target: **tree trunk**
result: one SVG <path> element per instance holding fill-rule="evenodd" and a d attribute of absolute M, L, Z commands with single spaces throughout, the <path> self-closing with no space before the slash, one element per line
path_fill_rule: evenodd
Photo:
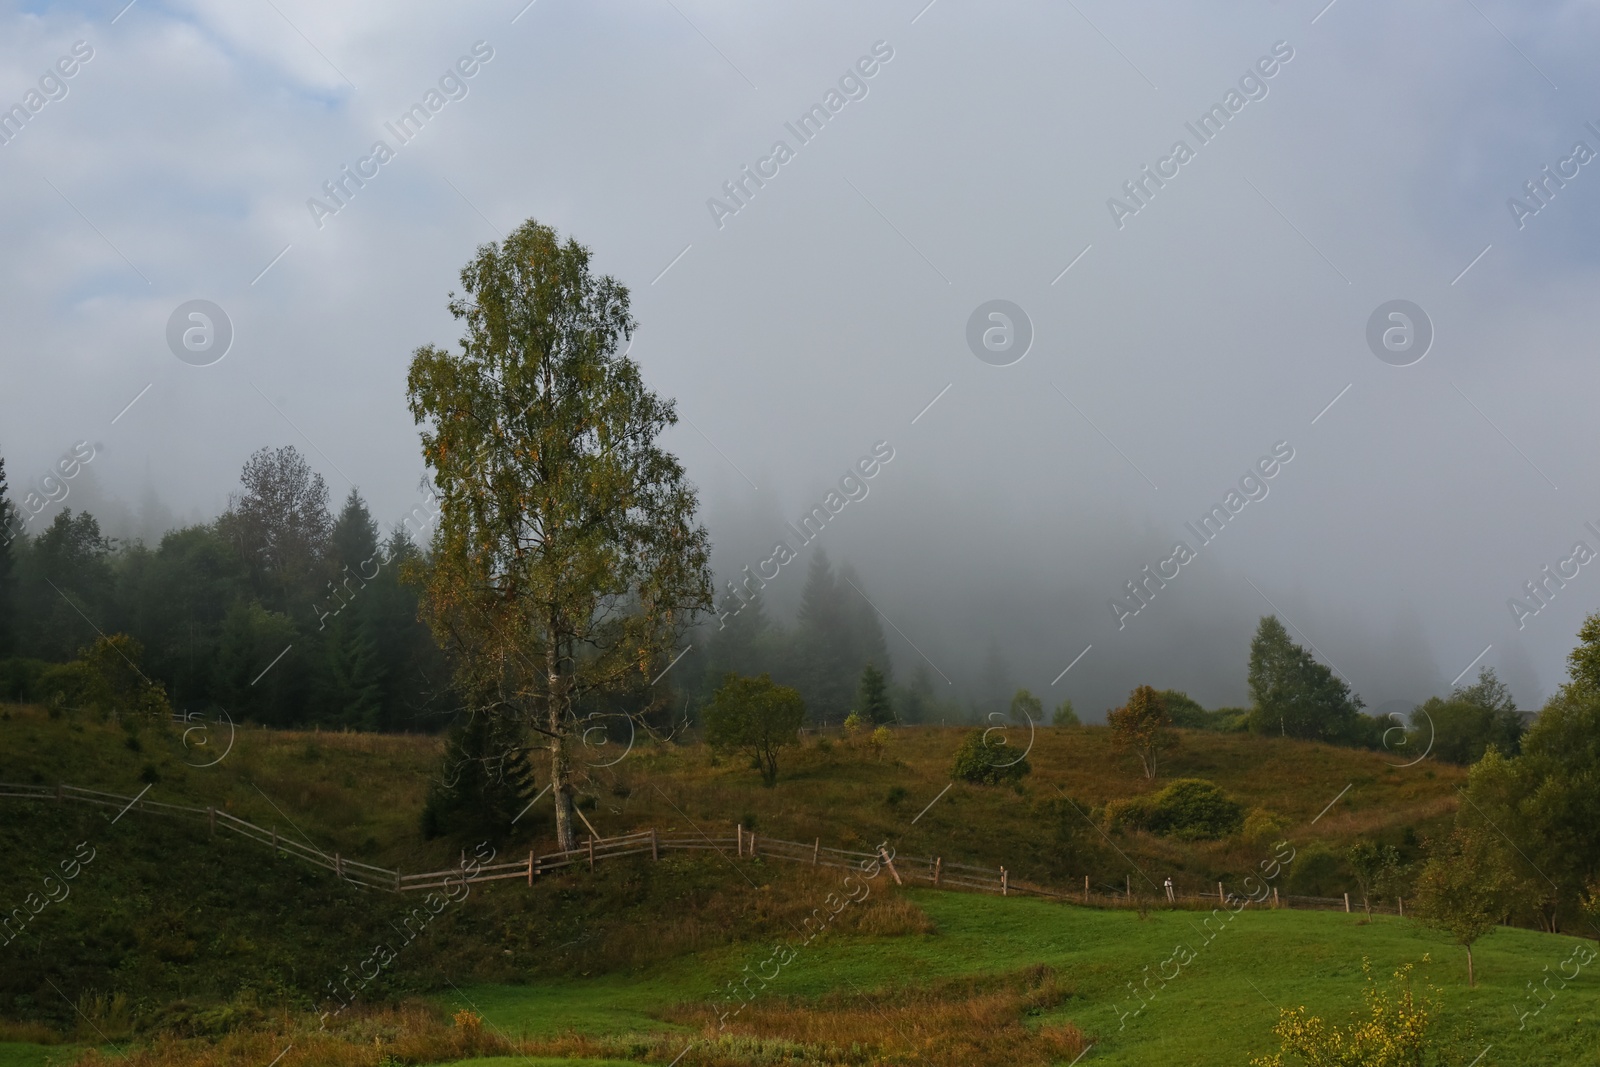
<path fill-rule="evenodd" d="M 1465 946 L 1467 955 L 1469 985 L 1469 989 L 1475 987 L 1475 978 L 1472 952 L 1470 944 Z"/>
<path fill-rule="evenodd" d="M 551 733 L 550 746 L 552 760 L 551 777 L 551 789 L 554 801 L 558 844 L 563 851 L 570 851 L 576 848 L 570 780 L 570 760 L 565 746 L 566 732 L 563 717 L 563 695 L 556 625 L 552 619 L 547 649 L 548 719 L 547 726 Z"/>

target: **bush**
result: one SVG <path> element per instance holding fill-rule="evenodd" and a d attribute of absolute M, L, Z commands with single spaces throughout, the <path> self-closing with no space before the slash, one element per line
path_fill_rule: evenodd
<path fill-rule="evenodd" d="M 1243 807 L 1212 782 L 1200 779 L 1178 779 L 1155 794 L 1117 802 L 1107 805 L 1106 820 L 1111 828 L 1122 827 L 1145 830 L 1157 835 L 1185 841 L 1218 839 L 1239 832 L 1244 820 Z"/>
<path fill-rule="evenodd" d="M 951 772 L 953 779 L 980 784 L 998 785 L 1007 782 L 1017 783 L 1032 770 L 1026 757 L 1016 755 L 1001 732 L 979 729 L 971 732 L 956 753 Z"/>
<path fill-rule="evenodd" d="M 41 660 L 22 658 L 0 659 L 0 700 L 22 703 L 41 701 L 39 679 L 51 665 Z"/>
<path fill-rule="evenodd" d="M 1258 843 L 1279 840 L 1289 824 L 1286 819 L 1263 808 L 1257 807 L 1251 809 L 1244 818 L 1242 836 L 1251 843 Z"/>

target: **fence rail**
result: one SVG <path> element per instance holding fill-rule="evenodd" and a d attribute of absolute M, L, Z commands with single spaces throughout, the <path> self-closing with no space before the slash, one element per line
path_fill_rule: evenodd
<path fill-rule="evenodd" d="M 340 879 L 363 887 L 399 893 L 510 879 L 525 879 L 531 887 L 536 876 L 585 864 L 591 871 L 602 860 L 647 854 L 658 860 L 662 851 L 734 851 L 740 856 L 772 858 L 816 867 L 853 868 L 865 861 L 886 861 L 896 883 L 1009 895 L 1014 893 L 1082 903 L 1125 907 L 1140 905 L 1130 880 L 1120 892 L 1114 887 L 1091 888 L 1086 878 L 1082 889 L 1052 887 L 1013 878 L 1005 867 L 991 868 L 926 856 L 895 855 L 822 846 L 819 838 L 809 843 L 766 837 L 736 825 L 734 836 L 714 837 L 701 833 L 642 830 L 610 838 L 588 837 L 580 848 L 487 865 L 462 863 L 447 869 L 409 874 L 342 856 L 280 834 L 276 827 L 264 828 L 219 809 L 187 807 L 62 784 L 54 786 L 0 782 L 0 798 L 79 803 L 205 819 L 213 835 L 220 828 L 269 846 L 277 852 L 334 872 Z M 1353 911 L 1364 906 L 1350 898 L 1274 895 L 1272 904 L 1304 909 Z M 1174 902 L 1227 905 L 1229 896 L 1220 882 L 1215 894 L 1174 893 Z M 1403 913 L 1403 902 L 1394 907 L 1371 906 L 1374 912 Z M 1162 897 L 1153 893 L 1146 900 L 1160 904 Z"/>

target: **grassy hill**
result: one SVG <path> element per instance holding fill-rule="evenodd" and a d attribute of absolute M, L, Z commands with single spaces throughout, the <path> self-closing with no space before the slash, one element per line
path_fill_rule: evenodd
<path fill-rule="evenodd" d="M 588 770 L 584 813 L 603 835 L 644 827 L 726 833 L 733 820 L 770 835 L 855 848 L 887 840 L 901 852 L 1008 867 L 1017 877 L 1081 889 L 1083 877 L 1118 888 L 1133 869 L 1198 891 L 1240 878 L 1271 853 L 1264 841 L 1175 842 L 1140 833 L 1103 833 L 1089 821 L 1108 802 L 1151 792 L 1175 776 L 1205 777 L 1222 786 L 1299 850 L 1284 887 L 1331 894 L 1354 888 L 1333 853 L 1360 836 L 1406 847 L 1450 818 L 1464 770 L 1430 762 L 1402 769 L 1394 756 L 1270 738 L 1185 731 L 1153 784 L 1113 749 L 1103 728 L 1039 729 L 1020 788 L 949 785 L 949 763 L 965 731 L 936 728 L 899 729 L 883 758 L 833 737 L 785 751 L 778 786 L 768 791 L 743 761 L 720 759 L 698 745 L 637 743 L 621 762 Z M 326 986 L 366 958 L 416 901 L 357 889 L 254 844 L 191 822 L 49 802 L 0 800 L 0 905 L 11 909 L 83 841 L 97 850 L 63 902 L 48 906 L 0 955 L 0 1019 L 44 1022 L 57 1037 L 152 1056 L 151 1040 L 235 1043 L 244 1063 L 328 1001 Z M 321 1050 L 317 1062 L 378 1063 L 371 1037 L 410 1048 L 405 1063 L 442 1062 L 456 1052 L 518 1051 L 671 1061 L 664 1037 L 703 1031 L 708 992 L 762 959 L 838 886 L 839 873 L 711 854 L 603 866 L 600 872 L 482 886 L 443 913 L 362 995 L 362 1041 Z M 946 1048 L 982 1004 L 1002 1028 L 985 1040 L 1032 1063 L 1094 1041 L 1096 1059 L 1134 1038 L 1106 1021 L 1113 992 L 1171 954 L 1170 936 L 1192 925 L 1193 913 L 1125 912 L 922 891 L 897 894 L 884 884 L 785 971 L 784 1001 L 745 1016 L 753 1049 L 817 1015 L 855 1018 L 858 1031 L 813 1034 L 818 1049 L 884 1038 L 871 1014 L 950 1026 L 928 1038 Z M 416 871 L 453 864 L 463 842 L 421 841 L 416 830 L 427 782 L 442 753 L 437 738 L 240 730 L 226 759 L 209 768 L 227 738 L 185 748 L 178 731 L 127 731 L 11 705 L 0 712 L 0 781 L 87 786 L 179 804 L 211 805 L 355 858 Z M 1268 973 L 1342 1008 L 1358 995 L 1360 955 L 1374 945 L 1387 962 L 1450 951 L 1406 922 L 1250 910 L 1232 925 L 1252 930 L 1260 948 L 1231 962 L 1220 939 L 1193 985 L 1199 1004 Z M 1506 930 L 1486 944 L 1506 946 L 1506 973 L 1564 958 L 1557 940 Z M 0 1047 L 4 1066 L 76 1056 L 76 1047 L 39 1045 L 45 1032 L 16 1024 L 0 1033 L 32 1042 Z M 566 1041 L 519 1046 L 529 1009 L 551 1000 Z M 548 798 L 518 825 L 530 828 L 504 854 L 548 849 Z M 1246 1031 L 1245 1016 L 1210 1010 L 1220 1048 Z M 487 1020 L 480 1034 L 448 1023 L 465 997 Z M 1167 1032 L 1157 1006 L 1132 1050 Z M 871 1010 L 828 1000 L 870 994 Z M 910 975 L 936 983 L 915 993 L 903 988 Z M 1264 1041 L 1273 1019 L 1249 1022 Z M 612 1040 L 621 1030 L 656 1036 Z"/>

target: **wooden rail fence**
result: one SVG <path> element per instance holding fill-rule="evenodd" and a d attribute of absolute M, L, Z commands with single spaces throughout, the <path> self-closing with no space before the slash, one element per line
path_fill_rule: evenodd
<path fill-rule="evenodd" d="M 363 887 L 399 893 L 510 879 L 533 880 L 544 874 L 583 864 L 592 872 L 600 861 L 643 854 L 658 860 L 662 851 L 734 850 L 741 857 L 773 859 L 816 867 L 856 868 L 864 861 L 883 861 L 896 883 L 1009 895 L 1014 893 L 1082 903 L 1126 907 L 1140 904 L 1129 878 L 1120 893 L 1115 885 L 1092 888 L 1087 877 L 1081 890 L 1050 887 L 1012 877 L 1005 867 L 991 868 L 941 859 L 826 847 L 817 839 L 809 844 L 764 836 L 735 825 L 733 836 L 714 837 L 699 833 L 642 830 L 611 838 L 588 837 L 580 848 L 539 855 L 531 851 L 526 859 L 481 865 L 469 871 L 467 863 L 437 871 L 407 874 L 325 851 L 282 834 L 275 827 L 263 828 L 215 807 L 187 807 L 62 784 L 53 786 L 0 783 L 0 798 L 82 803 L 119 809 L 204 819 L 211 835 L 222 829 L 270 846 L 276 852 L 333 872 L 340 879 Z M 1287 907 L 1353 911 L 1350 899 L 1283 895 L 1280 902 Z M 1227 897 L 1220 882 L 1216 893 L 1176 894 L 1178 902 L 1223 906 Z M 1142 898 L 1157 907 L 1165 898 L 1153 892 Z M 1394 912 L 1396 908 L 1373 906 L 1373 911 Z"/>

